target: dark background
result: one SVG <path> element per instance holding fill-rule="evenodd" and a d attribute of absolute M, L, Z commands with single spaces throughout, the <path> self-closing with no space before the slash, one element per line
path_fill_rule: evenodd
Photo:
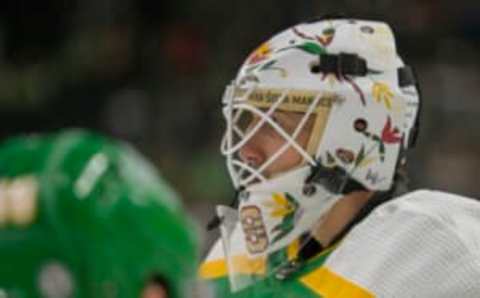
<path fill-rule="evenodd" d="M 218 150 L 224 125 L 221 113 L 221 96 L 225 85 L 233 78 L 238 67 L 249 52 L 273 34 L 301 21 L 327 13 L 341 12 L 358 17 L 388 20 L 396 32 L 399 51 L 404 58 L 417 69 L 424 95 L 420 137 L 416 151 L 411 154 L 409 169 L 413 188 L 435 188 L 480 198 L 478 173 L 480 168 L 480 74 L 480 7 L 465 1 L 411 0 L 285 1 L 273 0 L 253 1 L 187 0 L 165 1 L 127 0 L 47 0 L 39 1 L 3 0 L 0 4 L 0 140 L 19 133 L 46 132 L 68 127 L 85 127 L 132 142 L 161 169 L 164 176 L 183 196 L 185 203 L 195 218 L 204 226 L 216 202 L 230 202 L 232 192 L 223 160 Z"/>

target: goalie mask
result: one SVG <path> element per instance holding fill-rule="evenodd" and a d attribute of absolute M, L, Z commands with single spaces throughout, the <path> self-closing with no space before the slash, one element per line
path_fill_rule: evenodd
<path fill-rule="evenodd" d="M 227 129 L 221 146 L 233 183 L 238 192 L 238 210 L 219 206 L 216 213 L 223 219 L 221 229 L 232 289 L 239 290 L 258 280 L 273 274 L 286 262 L 293 259 L 301 244 L 299 238 L 326 214 L 332 206 L 346 194 L 355 190 L 385 191 L 391 188 L 395 171 L 405 149 L 412 145 L 416 133 L 419 96 L 412 70 L 398 57 L 392 32 L 386 23 L 360 20 L 336 19 L 299 24 L 275 36 L 252 53 L 242 66 L 236 78 L 226 89 L 223 100 Z"/>

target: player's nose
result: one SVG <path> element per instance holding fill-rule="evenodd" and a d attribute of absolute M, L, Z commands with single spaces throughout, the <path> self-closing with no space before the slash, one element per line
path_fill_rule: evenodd
<path fill-rule="evenodd" d="M 242 161 L 246 163 L 250 166 L 254 168 L 257 168 L 261 166 L 264 162 L 266 157 L 261 148 L 261 144 L 255 136 L 250 140 L 240 149 L 239 154 Z"/>

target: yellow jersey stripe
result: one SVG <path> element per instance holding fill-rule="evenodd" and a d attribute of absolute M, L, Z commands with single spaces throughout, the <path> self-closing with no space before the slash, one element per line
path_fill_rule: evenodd
<path fill-rule="evenodd" d="M 209 261 L 202 263 L 198 271 L 198 276 L 203 279 L 213 279 L 222 277 L 227 275 L 228 273 L 227 267 L 225 259 L 221 259 L 217 260 Z"/>
<path fill-rule="evenodd" d="M 238 255 L 240 256 L 235 256 L 231 259 L 232 271 L 239 274 L 249 274 L 266 275 L 266 260 L 263 258 L 250 258 L 244 255 Z M 225 259 L 218 259 L 211 261 L 207 261 L 202 264 L 199 269 L 199 276 L 204 279 L 210 279 L 219 278 L 228 275 L 228 269 L 227 264 Z"/>
<path fill-rule="evenodd" d="M 300 278 L 300 282 L 317 294 L 324 298 L 371 298 L 375 297 L 372 293 L 335 273 L 326 267 L 321 267 L 306 275 Z"/>

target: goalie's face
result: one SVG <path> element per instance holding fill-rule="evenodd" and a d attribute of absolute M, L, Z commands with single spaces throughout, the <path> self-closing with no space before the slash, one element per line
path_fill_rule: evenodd
<path fill-rule="evenodd" d="M 263 123 L 253 134 L 249 140 L 240 149 L 239 153 L 241 160 L 249 165 L 253 168 L 257 169 L 278 152 L 286 145 L 287 140 L 271 125 L 267 123 Z M 270 178 L 288 171 L 299 166 L 303 163 L 304 159 L 300 153 L 296 149 L 291 146 L 287 145 L 288 147 L 271 163 L 262 171 L 263 177 Z M 305 114 L 299 113 L 278 111 L 273 113 L 271 119 L 283 129 L 287 134 L 292 135 Z M 294 140 L 300 146 L 305 149 L 311 132 L 312 124 L 311 120 L 306 122 L 306 125 L 299 132 Z M 257 126 L 262 118 L 256 115 L 250 122 L 246 130 L 247 134 Z"/>
<path fill-rule="evenodd" d="M 223 110 L 227 125 L 225 135 L 222 144 L 222 152 L 227 160 L 227 165 L 235 187 L 246 187 L 259 182 L 265 182 L 302 165 L 309 164 L 314 164 L 314 153 L 315 135 L 320 135 L 316 130 L 318 119 L 324 119 L 318 113 L 317 105 L 322 96 L 318 91 L 309 96 L 299 95 L 299 96 L 287 89 L 279 90 L 272 96 L 272 91 L 253 87 L 245 90 L 229 85 L 223 99 L 225 105 Z M 289 95 L 302 99 L 308 98 L 307 104 L 294 102 Z M 264 102 L 257 102 L 264 99 Z"/>

